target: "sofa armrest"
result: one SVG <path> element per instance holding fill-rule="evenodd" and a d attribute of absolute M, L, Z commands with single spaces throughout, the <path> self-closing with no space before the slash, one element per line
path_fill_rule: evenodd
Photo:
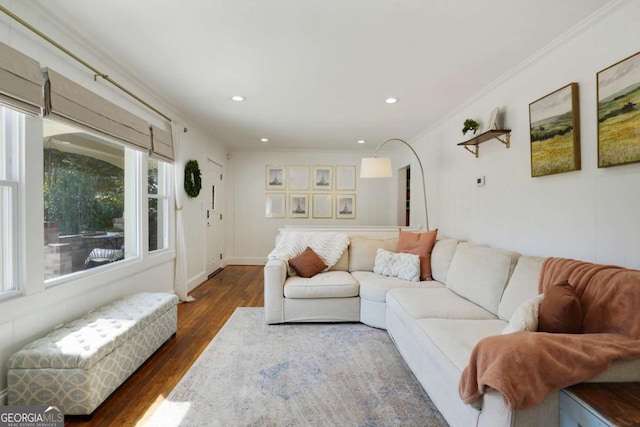
<path fill-rule="evenodd" d="M 266 322 L 269 324 L 284 323 L 284 294 L 283 290 L 287 275 L 287 263 L 282 260 L 268 260 L 264 268 L 264 305 Z"/>

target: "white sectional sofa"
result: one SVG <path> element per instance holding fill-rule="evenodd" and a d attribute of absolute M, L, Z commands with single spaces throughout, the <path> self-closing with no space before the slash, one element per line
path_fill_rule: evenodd
<path fill-rule="evenodd" d="M 351 235 L 349 248 L 331 269 L 307 279 L 288 275 L 287 263 L 281 260 L 269 259 L 264 270 L 265 310 L 266 322 L 271 324 L 289 322 L 359 322 L 387 330 L 408 365 L 450 425 L 455 426 L 551 426 L 559 424 L 559 392 L 550 393 L 541 404 L 531 409 L 511 411 L 499 391 L 491 390 L 472 406 L 464 403 L 458 393 L 460 378 L 476 343 L 486 336 L 501 334 L 518 306 L 538 294 L 538 285 L 544 258 L 522 256 L 512 252 L 441 237 L 435 244 L 431 255 L 432 281 L 410 282 L 372 273 L 377 248 L 395 251 L 398 242 L 397 233 L 384 235 Z M 640 360 L 628 362 L 614 362 L 611 368 L 596 379 L 600 381 L 640 381 Z"/>

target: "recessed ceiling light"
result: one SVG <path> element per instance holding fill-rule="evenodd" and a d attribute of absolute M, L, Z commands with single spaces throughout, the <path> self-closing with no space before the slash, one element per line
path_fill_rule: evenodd
<path fill-rule="evenodd" d="M 267 138 L 261 138 L 260 140 L 261 142 L 265 142 L 265 143 L 269 141 L 269 139 Z"/>
<path fill-rule="evenodd" d="M 367 141 L 363 140 L 358 140 L 357 143 L 359 144 L 363 144 Z"/>
<path fill-rule="evenodd" d="M 231 99 L 234 101 L 240 102 L 245 100 L 245 97 L 237 95 L 236 96 L 232 96 Z"/>
<path fill-rule="evenodd" d="M 394 104 L 398 102 L 399 101 L 395 98 L 392 97 L 385 99 L 385 103 L 390 104 Z"/>

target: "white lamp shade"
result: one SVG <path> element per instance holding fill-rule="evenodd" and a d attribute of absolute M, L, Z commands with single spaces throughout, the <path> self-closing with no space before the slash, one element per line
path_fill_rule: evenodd
<path fill-rule="evenodd" d="M 375 158 L 362 158 L 361 162 L 360 175 L 361 178 L 388 178 L 392 177 L 391 159 L 387 157 L 383 157 L 379 158 L 377 157 Z"/>

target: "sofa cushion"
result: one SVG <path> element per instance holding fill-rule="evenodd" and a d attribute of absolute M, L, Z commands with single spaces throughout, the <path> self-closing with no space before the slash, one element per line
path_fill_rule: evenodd
<path fill-rule="evenodd" d="M 386 297 L 387 311 L 392 310 L 410 331 L 416 319 L 424 318 L 472 319 L 495 319 L 495 315 L 475 304 L 461 297 L 449 289 L 445 288 L 398 288 L 389 290 Z"/>
<path fill-rule="evenodd" d="M 538 328 L 538 322 L 539 308 L 545 294 L 540 294 L 522 303 L 515 311 L 511 317 L 508 324 L 501 333 L 506 334 L 521 331 L 536 332 Z"/>
<path fill-rule="evenodd" d="M 409 253 L 395 253 L 379 248 L 376 255 L 374 266 L 374 273 L 384 276 L 397 278 L 408 281 L 415 282 L 420 281 L 420 256 Z"/>
<path fill-rule="evenodd" d="M 483 338 L 494 335 L 499 335 L 507 323 L 500 319 L 488 320 L 448 319 L 418 319 L 414 331 L 417 340 L 422 340 L 427 339 L 432 341 L 460 372 L 468 365 L 469 359 L 472 351 L 476 344 Z"/>
<path fill-rule="evenodd" d="M 294 270 L 298 276 L 305 278 L 310 278 L 323 271 L 327 266 L 321 258 L 314 252 L 312 248 L 307 247 L 303 252 L 289 260 L 289 264 Z"/>
<path fill-rule="evenodd" d="M 539 294 L 538 287 L 542 266 L 546 258 L 529 256 L 519 257 L 511 277 L 504 291 L 499 305 L 498 312 L 499 317 L 504 320 L 509 320 L 518 306 L 524 302 L 533 298 Z"/>
<path fill-rule="evenodd" d="M 399 229 L 398 252 L 411 253 L 419 256 L 421 269 L 420 276 L 420 280 L 432 280 L 431 269 L 431 253 L 437 237 L 437 229 L 435 229 L 430 231 L 421 233 L 416 233 L 400 230 Z"/>
<path fill-rule="evenodd" d="M 349 249 L 345 250 L 340 258 L 337 263 L 330 268 L 329 271 L 349 271 Z"/>
<path fill-rule="evenodd" d="M 398 237 L 378 238 L 373 238 L 362 236 L 352 236 L 349 248 L 349 271 L 373 271 L 376 254 L 379 247 L 392 252 L 397 252 Z"/>
<path fill-rule="evenodd" d="M 503 291 L 517 261 L 519 255 L 513 252 L 465 243 L 459 243 L 453 258 L 447 277 L 447 287 L 455 292 L 495 314 L 499 313 L 498 308 Z"/>
<path fill-rule="evenodd" d="M 287 298 L 331 298 L 354 297 L 358 296 L 359 287 L 357 282 L 349 272 L 335 271 L 331 271 L 318 274 L 310 278 L 304 278 L 296 276 L 291 277 L 286 280 L 284 288 L 284 296 Z"/>
<path fill-rule="evenodd" d="M 435 242 L 431 255 L 431 266 L 432 278 L 444 284 L 447 282 L 447 276 L 451 262 L 459 242 L 457 239 L 441 238 Z"/>
<path fill-rule="evenodd" d="M 551 286 L 545 293 L 544 298 L 540 306 L 539 313 L 538 332 L 564 333 L 575 334 L 582 333 L 583 329 L 583 310 L 579 298 L 570 284 L 566 283 Z"/>
<path fill-rule="evenodd" d="M 390 289 L 401 288 L 445 288 L 441 283 L 434 281 L 411 282 L 391 277 L 387 277 L 378 275 L 373 272 L 357 271 L 351 273 L 355 279 L 359 282 L 360 292 L 360 297 L 367 300 L 385 303 L 386 299 L 386 294 Z"/>

